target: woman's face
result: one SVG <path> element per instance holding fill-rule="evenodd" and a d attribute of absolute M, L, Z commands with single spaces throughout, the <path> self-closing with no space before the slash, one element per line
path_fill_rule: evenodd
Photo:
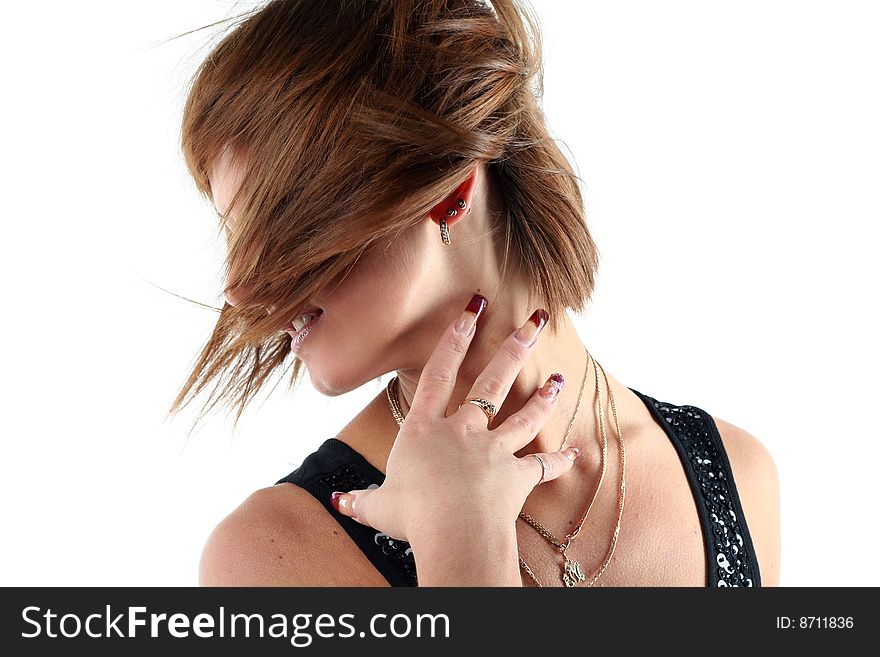
<path fill-rule="evenodd" d="M 324 287 L 312 301 L 324 312 L 295 350 L 308 370 L 313 386 L 323 394 L 334 396 L 348 392 L 394 369 L 421 367 L 430 355 L 442 330 L 459 314 L 475 289 L 491 289 L 490 272 L 497 272 L 492 250 L 483 248 L 479 235 L 487 235 L 473 226 L 478 220 L 450 222 L 451 240 L 467 240 L 468 249 L 442 244 L 438 221 L 427 215 L 423 221 L 401 233 L 396 239 L 372 247 L 359 259 L 346 277 L 339 276 Z M 228 157 L 221 157 L 209 175 L 216 209 L 225 216 L 228 203 L 240 183 L 242 170 Z M 234 306 L 247 297 L 250 285 L 227 291 L 226 300 Z M 474 181 L 483 179 L 478 168 L 476 175 L 464 182 L 462 191 L 470 206 Z M 475 218 L 480 213 L 475 212 L 460 217 Z M 236 218 L 227 216 L 227 222 L 233 225 Z M 448 200 L 437 206 L 444 211 Z"/>

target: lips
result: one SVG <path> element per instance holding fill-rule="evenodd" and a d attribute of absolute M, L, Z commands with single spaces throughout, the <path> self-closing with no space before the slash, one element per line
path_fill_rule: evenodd
<path fill-rule="evenodd" d="M 313 307 L 313 308 L 298 312 L 295 316 L 297 318 L 307 314 L 312 314 L 313 316 L 309 322 L 300 329 L 300 331 L 309 327 L 314 324 L 317 319 L 323 314 L 323 310 L 318 307 Z M 297 331 L 293 324 L 293 319 L 283 329 L 296 335 Z"/>

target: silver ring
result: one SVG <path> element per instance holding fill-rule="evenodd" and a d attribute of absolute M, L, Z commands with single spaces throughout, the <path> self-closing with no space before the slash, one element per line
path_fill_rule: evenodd
<path fill-rule="evenodd" d="M 532 454 L 527 455 L 536 459 L 540 462 L 542 469 L 542 473 L 541 478 L 537 485 L 544 483 L 546 478 L 549 467 L 542 456 L 537 454 L 532 453 Z"/>

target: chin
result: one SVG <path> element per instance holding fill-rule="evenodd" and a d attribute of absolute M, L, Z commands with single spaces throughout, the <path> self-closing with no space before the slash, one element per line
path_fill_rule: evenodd
<path fill-rule="evenodd" d="M 310 380 L 315 390 L 325 396 L 334 397 L 342 395 L 356 389 L 373 378 L 375 377 L 360 378 L 360 377 L 351 378 L 351 371 L 337 371 L 332 368 L 315 365 L 312 367 L 308 368 Z"/>

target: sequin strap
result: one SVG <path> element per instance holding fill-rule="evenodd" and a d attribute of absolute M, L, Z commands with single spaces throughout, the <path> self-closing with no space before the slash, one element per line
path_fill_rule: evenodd
<path fill-rule="evenodd" d="M 675 405 L 659 401 L 634 389 L 630 388 L 645 403 L 652 415 L 671 439 L 682 462 L 696 500 L 707 554 L 707 582 L 710 587 L 740 586 L 761 587 L 759 567 L 728 459 L 716 425 L 710 414 L 692 405 Z"/>
<path fill-rule="evenodd" d="M 298 468 L 275 483 L 292 483 L 305 489 L 321 502 L 375 567 L 388 581 L 391 586 L 417 586 L 417 580 L 414 557 L 408 542 L 394 539 L 335 511 L 330 503 L 330 496 L 333 491 L 347 491 L 381 485 L 385 476 L 349 445 L 335 438 L 329 438 L 318 449 L 307 457 Z"/>

